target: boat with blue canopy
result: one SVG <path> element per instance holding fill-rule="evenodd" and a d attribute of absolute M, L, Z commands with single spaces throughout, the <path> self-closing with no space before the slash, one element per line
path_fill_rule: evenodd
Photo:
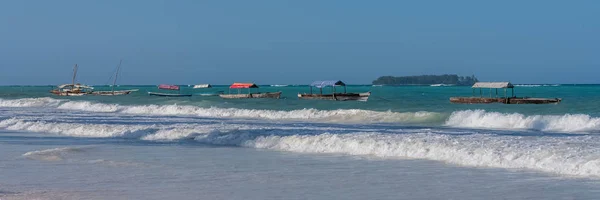
<path fill-rule="evenodd" d="M 316 99 L 325 100 L 346 101 L 367 101 L 371 93 L 372 92 L 356 93 L 348 93 L 347 90 L 346 84 L 340 80 L 328 80 L 324 81 L 316 81 L 310 84 L 310 93 L 299 93 L 298 96 L 299 99 Z M 331 93 L 325 94 L 323 93 L 323 89 L 331 86 Z M 336 87 L 343 87 L 343 92 L 336 92 Z M 314 93 L 313 88 L 319 89 L 319 93 Z"/>

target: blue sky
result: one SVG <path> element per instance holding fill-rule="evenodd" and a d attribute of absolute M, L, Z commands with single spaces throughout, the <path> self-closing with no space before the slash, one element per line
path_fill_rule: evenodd
<path fill-rule="evenodd" d="M 237 80 L 266 84 L 306 84 L 319 79 L 341 79 L 348 83 L 368 83 L 382 75 L 411 75 L 455 73 L 461 75 L 475 75 L 483 80 L 522 83 L 600 83 L 600 11 L 600 1 L 535 1 L 391 1 L 319 0 L 291 1 L 276 0 L 238 1 L 216 0 L 212 1 L 192 0 L 159 1 L 155 0 L 56 0 L 0 1 L 0 84 L 58 84 L 70 81 L 72 67 L 76 62 L 80 67 L 78 81 L 89 84 L 106 84 L 120 58 L 124 60 L 120 84 L 189 84 L 200 83 L 227 84 Z"/>

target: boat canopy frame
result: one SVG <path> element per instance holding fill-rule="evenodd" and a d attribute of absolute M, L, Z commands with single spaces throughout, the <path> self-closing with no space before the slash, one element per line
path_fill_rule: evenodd
<path fill-rule="evenodd" d="M 212 88 L 212 85 L 210 84 L 197 84 L 193 86 L 194 89 L 205 88 Z"/>
<path fill-rule="evenodd" d="M 323 88 L 327 87 L 331 87 L 332 89 L 332 93 L 335 94 L 336 90 L 336 86 L 343 86 L 344 90 L 344 94 L 348 92 L 347 91 L 346 84 L 340 80 L 327 80 L 323 81 L 314 81 L 314 82 L 310 84 L 310 94 L 313 94 L 313 87 L 318 88 L 319 88 L 321 96 L 323 93 Z"/>
<path fill-rule="evenodd" d="M 475 96 L 475 90 L 479 88 L 480 97 L 483 98 L 483 89 L 489 89 L 489 97 L 492 98 L 492 93 L 493 95 L 492 89 L 495 89 L 495 97 L 498 98 L 498 89 L 504 89 L 504 94 L 503 98 L 508 98 L 507 93 L 507 89 L 511 89 L 511 96 L 510 98 L 515 97 L 514 86 L 509 82 L 476 82 L 472 87 L 472 96 Z"/>

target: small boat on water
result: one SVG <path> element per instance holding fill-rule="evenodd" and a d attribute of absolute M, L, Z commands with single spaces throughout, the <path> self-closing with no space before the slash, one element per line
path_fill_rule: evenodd
<path fill-rule="evenodd" d="M 193 88 L 194 89 L 208 88 L 212 88 L 213 87 L 209 84 L 196 84 L 198 85 L 194 85 Z"/>
<path fill-rule="evenodd" d="M 220 98 L 233 99 L 254 98 L 272 98 L 279 99 L 281 95 L 282 91 L 276 92 L 266 92 L 264 93 L 258 92 L 258 88 L 259 88 L 256 84 L 252 83 L 233 83 L 229 88 L 229 94 L 219 94 Z M 232 93 L 230 89 L 236 89 L 238 90 L 237 94 Z M 247 89 L 248 93 L 242 93 L 242 89 Z M 252 93 L 250 89 L 256 89 L 257 92 Z"/>
<path fill-rule="evenodd" d="M 72 84 L 64 84 L 60 85 L 55 89 L 50 91 L 50 93 L 60 96 L 82 96 L 87 95 L 92 93 L 94 88 L 90 86 L 84 85 L 79 83 L 75 84 L 78 69 L 78 65 L 76 63 L 73 69 L 73 71 Z"/>
<path fill-rule="evenodd" d="M 133 92 L 139 91 L 139 89 L 134 89 L 130 90 L 126 90 L 110 91 L 95 91 L 91 93 L 92 95 L 105 96 L 112 96 L 127 95 Z"/>
<path fill-rule="evenodd" d="M 152 92 L 148 92 L 149 95 L 152 96 L 170 97 L 190 97 L 193 95 L 189 94 L 185 94 L 169 93 L 160 93 Z"/>
<path fill-rule="evenodd" d="M 57 86 L 57 90 L 56 88 L 50 92 L 58 96 L 81 96 L 88 95 L 92 93 L 94 88 L 90 86 L 84 85 L 78 83 L 76 84 L 65 84 Z"/>
<path fill-rule="evenodd" d="M 171 97 L 190 97 L 193 95 L 189 94 L 173 93 L 163 93 L 153 92 L 149 92 L 147 93 L 151 96 Z M 167 90 L 175 90 L 180 91 L 180 87 L 176 85 L 159 84 L 158 89 Z"/>
<path fill-rule="evenodd" d="M 563 100 L 560 98 L 542 98 L 520 97 L 516 97 L 514 91 L 514 86 L 509 82 L 477 82 L 472 86 L 473 96 L 471 97 L 450 97 L 450 103 L 475 104 L 500 103 L 507 104 L 558 104 Z M 483 89 L 489 89 L 489 97 L 483 97 Z M 504 89 L 504 96 L 499 96 L 498 89 Z M 475 89 L 479 89 L 480 96 L 478 97 L 475 96 Z M 507 94 L 507 89 L 511 89 L 512 96 L 511 94 L 510 98 Z M 493 97 L 493 89 L 495 89 L 495 94 Z"/>
<path fill-rule="evenodd" d="M 113 83 L 111 86 L 111 90 L 109 91 L 95 91 L 91 92 L 92 95 L 107 96 L 114 96 L 127 95 L 131 93 L 132 92 L 138 91 L 137 89 L 131 90 L 121 90 L 115 91 L 115 88 L 116 82 L 118 78 L 119 73 L 122 61 L 121 59 L 120 61 L 116 71 L 114 78 Z"/>
<path fill-rule="evenodd" d="M 298 96 L 299 99 L 314 99 L 325 100 L 346 101 L 367 101 L 371 93 L 372 92 L 356 93 L 347 93 L 347 89 L 345 83 L 339 80 L 330 80 L 328 81 L 317 81 L 313 82 L 310 86 L 310 93 L 299 93 Z M 329 94 L 323 94 L 323 88 L 327 87 L 331 87 L 333 91 Z M 344 86 L 344 93 L 336 93 L 336 86 Z M 318 88 L 319 90 L 319 94 L 313 93 L 313 87 Z"/>

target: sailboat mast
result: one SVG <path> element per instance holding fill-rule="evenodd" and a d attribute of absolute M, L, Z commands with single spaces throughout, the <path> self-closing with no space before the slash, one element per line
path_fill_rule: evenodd
<path fill-rule="evenodd" d="M 73 70 L 74 72 L 73 71 L 72 84 L 73 89 L 75 87 L 75 83 L 78 67 L 78 66 L 76 63 Z"/>
<path fill-rule="evenodd" d="M 114 96 L 114 89 L 116 82 L 118 78 L 118 73 L 119 75 L 120 68 L 122 61 L 122 59 L 121 59 L 117 68 L 114 80 L 112 86 L 112 92 Z"/>

